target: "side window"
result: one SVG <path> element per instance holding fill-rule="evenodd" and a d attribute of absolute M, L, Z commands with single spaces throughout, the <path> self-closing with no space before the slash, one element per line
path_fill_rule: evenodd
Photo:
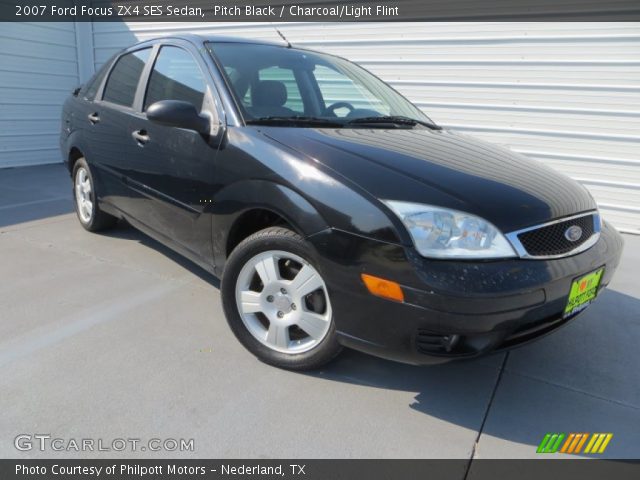
<path fill-rule="evenodd" d="M 302 113 L 304 108 L 297 82 L 293 70 L 274 66 L 263 69 L 258 72 L 259 81 L 269 80 L 281 82 L 285 85 L 287 93 L 287 100 L 283 106 L 292 110 Z"/>
<path fill-rule="evenodd" d="M 225 72 L 231 83 L 231 85 L 236 95 L 240 100 L 244 107 L 251 107 L 251 90 L 250 81 L 247 77 L 242 75 L 237 69 L 231 66 L 225 66 L 224 68 Z"/>
<path fill-rule="evenodd" d="M 145 111 L 149 105 L 161 100 L 179 100 L 191 103 L 200 111 L 204 100 L 205 82 L 202 71 L 190 53 L 181 48 L 170 46 L 163 46 L 159 53 L 149 80 L 144 105 Z"/>
<path fill-rule="evenodd" d="M 107 71 L 107 66 L 111 63 L 109 62 L 104 64 L 92 78 L 85 89 L 83 95 L 84 99 L 91 101 L 95 98 L 96 94 Z"/>
<path fill-rule="evenodd" d="M 126 54 L 119 58 L 112 70 L 107 81 L 104 92 L 103 100 L 111 102 L 120 105 L 132 107 L 138 82 L 141 74 L 149 57 L 151 49 L 147 48 Z"/>

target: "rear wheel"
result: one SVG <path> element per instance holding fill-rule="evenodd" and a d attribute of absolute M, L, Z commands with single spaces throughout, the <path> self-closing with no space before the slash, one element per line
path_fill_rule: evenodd
<path fill-rule="evenodd" d="M 226 317 L 235 335 L 245 347 L 264 362 L 283 368 L 302 370 L 317 368 L 333 359 L 342 350 L 337 340 L 328 289 L 317 266 L 313 250 L 299 235 L 285 228 L 271 227 L 253 234 L 238 245 L 229 257 L 222 282 L 222 297 Z"/>
<path fill-rule="evenodd" d="M 73 174 L 73 181 L 74 185 L 73 189 L 75 208 L 77 216 L 82 226 L 87 230 L 93 232 L 105 229 L 113 226 L 117 222 L 117 218 L 102 211 L 98 206 L 96 190 L 92 175 L 88 165 L 84 158 L 80 158 L 74 163 Z"/>

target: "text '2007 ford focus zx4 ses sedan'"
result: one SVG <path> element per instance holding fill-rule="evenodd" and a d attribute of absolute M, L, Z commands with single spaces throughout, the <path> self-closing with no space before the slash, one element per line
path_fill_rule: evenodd
<path fill-rule="evenodd" d="M 76 209 L 80 224 L 89 231 L 105 229 L 121 218 L 222 278 L 221 293 L 227 321 L 240 342 L 261 360 L 287 369 L 309 369 L 327 363 L 345 346 L 390 359 L 419 364 L 466 358 L 519 345 L 564 325 L 587 307 L 612 277 L 622 252 L 622 237 L 601 218 L 593 198 L 581 185 L 541 164 L 496 146 L 440 128 L 415 106 L 381 80 L 345 59 L 290 46 L 234 39 L 181 36 L 143 42 L 120 52 L 64 103 L 61 148 L 73 180 Z"/>

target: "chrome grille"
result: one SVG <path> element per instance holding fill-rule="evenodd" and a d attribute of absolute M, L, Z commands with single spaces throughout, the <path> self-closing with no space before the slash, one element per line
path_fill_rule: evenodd
<path fill-rule="evenodd" d="M 593 245 L 599 237 L 600 229 L 600 220 L 598 212 L 591 212 L 584 214 L 578 215 L 513 232 L 507 235 L 519 255 L 523 258 L 555 258 L 572 255 L 585 250 Z M 568 237 L 567 233 L 571 227 L 579 227 L 581 234 L 579 238 L 572 240 Z"/>

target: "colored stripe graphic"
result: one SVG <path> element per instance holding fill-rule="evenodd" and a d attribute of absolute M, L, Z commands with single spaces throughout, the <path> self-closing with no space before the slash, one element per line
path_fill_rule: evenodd
<path fill-rule="evenodd" d="M 577 434 L 571 433 L 568 437 L 561 449 L 560 452 L 561 453 L 568 453 L 568 450 L 570 445 L 574 440 Z"/>
<path fill-rule="evenodd" d="M 553 433 L 555 434 L 547 433 L 538 448 L 536 453 L 555 453 L 559 448 L 562 441 L 566 435 L 565 433 Z"/>
<path fill-rule="evenodd" d="M 543 453 L 546 445 L 551 436 L 550 432 L 549 434 L 548 432 L 544 437 L 537 450 L 536 449 L 536 453 Z"/>
<path fill-rule="evenodd" d="M 613 433 L 571 433 L 567 434 L 563 433 L 546 433 L 536 451 L 538 453 L 552 453 L 577 454 L 581 453 L 583 446 L 587 443 L 584 454 L 600 454 L 604 452 L 613 436 Z M 566 441 L 562 442 L 566 437 Z"/>
<path fill-rule="evenodd" d="M 607 435 L 606 433 L 606 437 L 602 444 L 598 453 L 603 453 L 608 445 L 613 436 L 613 434 L 612 433 L 608 433 Z"/>
<path fill-rule="evenodd" d="M 547 433 L 538 446 L 536 453 L 570 453 L 577 454 L 581 452 L 585 442 L 587 445 L 583 453 L 604 453 L 609 443 L 613 437 L 613 433 L 574 433 L 569 434 L 561 433 Z"/>
<path fill-rule="evenodd" d="M 594 433 L 591 438 L 585 449 L 585 453 L 590 454 L 603 453 L 608 445 L 613 435 L 614 434 L 608 433 Z"/>
<path fill-rule="evenodd" d="M 599 434 L 593 434 L 585 449 L 585 453 L 591 453 L 591 450 L 599 436 Z"/>
<path fill-rule="evenodd" d="M 589 435 L 588 433 L 583 433 L 580 441 L 576 447 L 574 454 L 575 453 L 580 453 L 581 450 Z"/>
<path fill-rule="evenodd" d="M 589 435 L 588 433 L 571 433 L 562 447 L 560 453 L 576 454 L 580 452 L 585 442 Z"/>

